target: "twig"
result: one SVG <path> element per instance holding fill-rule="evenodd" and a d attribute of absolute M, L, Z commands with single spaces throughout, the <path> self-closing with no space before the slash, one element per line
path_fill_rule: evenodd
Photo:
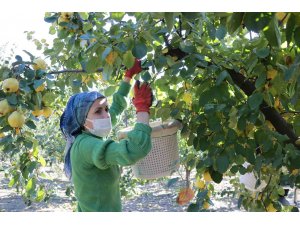
<path fill-rule="evenodd" d="M 291 113 L 292 114 L 300 114 L 300 111 L 287 111 L 289 112 L 285 112 L 279 113 L 282 115 Z"/>
<path fill-rule="evenodd" d="M 279 26 L 282 26 L 283 23 L 286 18 L 287 18 L 288 14 L 287 12 L 284 17 L 279 21 Z"/>
<path fill-rule="evenodd" d="M 45 74 L 53 74 L 68 73 L 88 73 L 87 71 L 83 70 L 63 70 L 59 71 L 51 71 Z M 95 71 L 98 72 L 102 72 L 103 70 L 103 68 L 99 68 Z"/>
<path fill-rule="evenodd" d="M 171 46 L 168 40 L 168 37 L 165 35 L 163 35 L 164 41 L 166 45 L 169 50 L 171 49 Z"/>

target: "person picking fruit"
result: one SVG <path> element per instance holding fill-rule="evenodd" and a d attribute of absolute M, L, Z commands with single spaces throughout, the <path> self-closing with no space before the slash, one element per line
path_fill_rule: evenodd
<path fill-rule="evenodd" d="M 117 116 L 121 114 L 126 107 L 126 102 L 125 98 L 128 94 L 130 89 L 130 80 L 142 70 L 140 61 L 135 59 L 135 64 L 131 69 L 127 70 L 118 90 L 113 96 L 113 104 L 109 107 L 105 96 L 98 92 L 86 92 L 75 94 L 70 98 L 64 111 L 60 119 L 60 128 L 67 141 L 65 151 L 66 151 L 64 168 L 66 175 L 73 183 L 77 200 L 77 211 L 92 211 L 97 212 L 122 211 L 119 186 L 120 172 L 119 166 L 127 166 L 135 163 L 147 155 L 151 148 L 151 133 L 152 129 L 149 125 L 149 114 L 152 103 L 152 89 L 148 83 L 141 83 L 137 80 L 134 86 L 134 96 L 132 102 L 136 109 L 136 122 L 133 130 L 128 133 L 128 138 L 124 139 L 119 142 L 115 142 L 107 137 L 117 120 Z"/>

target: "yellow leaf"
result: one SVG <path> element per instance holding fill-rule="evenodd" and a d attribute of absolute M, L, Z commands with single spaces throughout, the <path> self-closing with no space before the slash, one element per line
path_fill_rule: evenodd
<path fill-rule="evenodd" d="M 207 182 L 211 182 L 212 180 L 211 176 L 209 172 L 210 171 L 205 171 L 203 177 L 204 175 L 204 180 Z"/>
<path fill-rule="evenodd" d="M 204 202 L 203 207 L 204 209 L 208 209 L 210 206 L 211 205 L 207 202 Z"/>
<path fill-rule="evenodd" d="M 205 188 L 205 181 L 202 180 L 198 177 L 197 177 L 195 182 L 194 185 L 196 187 L 199 189 L 201 189 Z"/>
<path fill-rule="evenodd" d="M 38 161 L 44 168 L 46 166 L 46 162 L 44 158 L 41 156 L 40 156 L 38 160 Z"/>
<path fill-rule="evenodd" d="M 267 209 L 266 207 L 267 212 L 276 212 L 277 211 L 276 207 L 275 209 L 272 203 L 270 203 L 267 207 Z"/>
<path fill-rule="evenodd" d="M 106 61 L 109 65 L 113 65 L 113 62 L 114 64 L 116 57 L 117 59 L 118 53 L 114 51 L 111 51 L 108 55 L 105 60 L 106 60 Z"/>
<path fill-rule="evenodd" d="M 192 101 L 192 97 L 191 93 L 187 92 L 184 93 L 182 98 L 184 102 L 188 105 L 191 105 Z"/>

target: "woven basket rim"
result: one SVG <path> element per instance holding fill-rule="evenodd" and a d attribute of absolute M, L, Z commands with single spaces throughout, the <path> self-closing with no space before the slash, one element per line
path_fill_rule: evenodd
<path fill-rule="evenodd" d="M 175 134 L 178 130 L 182 129 L 182 124 L 180 121 L 176 120 L 171 120 L 161 121 L 157 120 L 157 121 L 150 122 L 149 124 L 152 129 L 151 137 L 161 137 Z M 133 129 L 132 125 L 131 127 L 124 128 L 117 132 L 117 136 L 119 140 L 127 137 L 127 133 L 131 131 Z"/>

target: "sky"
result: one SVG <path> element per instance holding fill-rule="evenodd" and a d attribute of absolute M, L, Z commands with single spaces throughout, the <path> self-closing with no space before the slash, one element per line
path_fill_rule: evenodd
<path fill-rule="evenodd" d="M 26 50 L 32 53 L 36 56 L 42 56 L 41 51 L 37 51 L 33 42 L 27 40 L 24 31 L 35 31 L 34 37 L 39 39 L 45 38 L 50 44 L 55 36 L 49 34 L 49 24 L 43 21 L 45 11 L 57 11 L 100 11 L 104 12 L 119 11 L 200 11 L 278 11 L 300 11 L 300 1 L 294 0 L 286 0 L 282 1 L 276 0 L 213 0 L 209 1 L 199 0 L 184 0 L 185 4 L 182 4 L 182 1 L 168 0 L 164 1 L 160 0 L 126 0 L 128 1 L 114 0 L 107 1 L 99 0 L 51 0 L 31 0 L 23 1 L 9 0 L 3 5 L 1 5 L 0 22 L 1 33 L 0 38 L 0 47 L 9 42 L 10 43 L 5 50 L 9 51 L 12 44 L 16 44 L 15 54 L 28 56 L 22 50 Z M 270 2 L 275 3 L 270 5 Z"/>
<path fill-rule="evenodd" d="M 32 41 L 28 41 L 26 37 L 27 36 L 23 31 L 35 31 L 33 37 L 39 40 L 43 38 L 47 40 L 48 43 L 52 41 L 55 36 L 49 34 L 49 24 L 43 21 L 44 15 L 44 11 L 37 11 L 33 13 L 29 13 L 28 16 L 24 16 L 20 17 L 16 16 L 11 17 L 11 12 L 5 11 L 0 12 L 0 26 L 2 31 L 5 31 L 5 35 L 0 35 L 0 47 L 4 45 L 8 44 L 5 49 L 8 53 L 12 47 L 14 48 L 14 53 L 23 56 L 28 56 L 22 50 L 26 50 L 37 56 L 41 56 L 42 55 L 41 51 L 36 50 L 36 46 Z M 12 44 L 16 44 L 16 48 L 15 49 Z M 7 21 L 9 17 L 9 23 Z"/>

